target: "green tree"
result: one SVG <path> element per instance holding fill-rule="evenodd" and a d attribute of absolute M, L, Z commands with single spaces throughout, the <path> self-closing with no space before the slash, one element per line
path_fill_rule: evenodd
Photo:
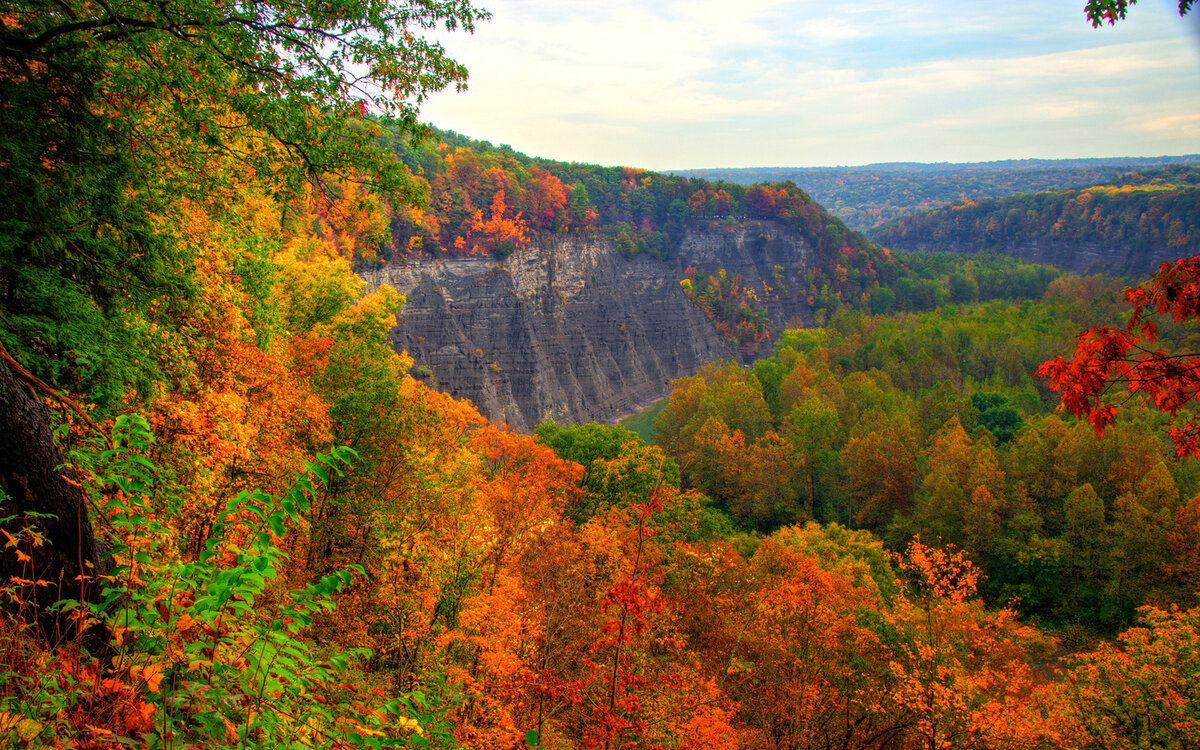
<path fill-rule="evenodd" d="M 564 426 L 549 420 L 539 425 L 535 431 L 538 441 L 548 446 L 561 458 L 581 464 L 586 469 L 581 484 L 585 492 L 578 500 L 564 508 L 564 514 L 580 525 L 585 523 L 598 511 L 613 505 L 628 506 L 644 500 L 659 486 L 679 488 L 680 472 L 675 462 L 658 448 L 647 446 L 637 434 L 620 425 L 585 424 Z"/>
<path fill-rule="evenodd" d="M 1126 17 L 1129 7 L 1135 4 L 1138 0 L 1088 0 L 1085 10 L 1088 20 L 1092 22 L 1094 27 L 1098 27 L 1104 23 L 1115 24 L 1117 20 L 1122 20 Z M 1185 15 L 1192 7 L 1194 0 L 1179 0 L 1178 6 L 1180 15 Z"/>
<path fill-rule="evenodd" d="M 1071 492 L 1064 500 L 1065 534 L 1063 538 L 1069 549 L 1063 561 L 1064 588 L 1059 609 L 1065 612 L 1083 613 L 1084 619 L 1094 619 L 1098 613 L 1107 609 L 1107 602 L 1103 600 L 1103 584 L 1110 567 L 1110 554 L 1104 502 L 1097 494 L 1091 484 L 1083 484 Z"/>
<path fill-rule="evenodd" d="M 5 6 L 0 31 L 0 253 L 0 432 L 24 437 L 0 459 L 0 483 L 8 494 L 4 515 L 50 511 L 72 528 L 89 525 L 77 492 L 55 467 L 63 463 L 50 441 L 52 419 L 41 403 L 23 397 L 28 386 L 67 405 L 72 394 L 112 415 L 130 391 L 145 394 L 155 376 L 155 348 L 192 292 L 192 252 L 155 214 L 183 199 L 220 194 L 234 169 L 276 196 L 294 195 L 311 181 L 321 193 L 336 179 L 364 183 L 395 201 L 419 201 L 423 186 L 380 140 L 388 124 L 404 135 L 418 132 L 417 106 L 428 93 L 465 80 L 466 71 L 421 33 L 438 27 L 471 29 L 485 15 L 466 0 L 352 0 L 342 3 L 129 1 L 116 4 L 71 0 L 18 0 Z M 85 535 L 45 528 L 62 564 L 50 573 L 69 583 L 82 565 L 100 562 Z M 67 583 L 59 594 L 81 598 Z"/>

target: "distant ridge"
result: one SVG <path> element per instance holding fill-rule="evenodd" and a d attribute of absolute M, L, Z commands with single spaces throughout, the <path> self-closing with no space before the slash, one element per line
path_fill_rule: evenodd
<path fill-rule="evenodd" d="M 1151 157 L 1119 157 L 1056 159 L 1031 158 L 973 162 L 883 162 L 860 165 L 848 165 L 801 167 L 782 167 L 713 168 L 662 170 L 672 174 L 710 179 L 726 179 L 743 184 L 754 184 L 724 176 L 742 173 L 768 172 L 772 174 L 838 171 L 886 171 L 907 172 L 979 171 L 1055 167 L 1073 168 L 1106 166 L 1127 167 L 1161 166 L 1175 164 L 1200 164 L 1200 153 L 1174 156 L 1167 155 Z"/>
<path fill-rule="evenodd" d="M 1075 188 L 1108 182 L 1127 171 L 1170 165 L 1200 165 L 1200 154 L 1175 156 L 1059 159 L 1025 159 L 964 163 L 882 163 L 857 166 L 813 167 L 723 168 L 670 171 L 677 175 L 743 184 L 791 181 L 853 229 L 864 231 L 905 214 L 938 208 L 957 201 L 1004 197 L 1009 195 Z"/>
<path fill-rule="evenodd" d="M 1173 166 L 1124 172 L 1104 185 L 957 202 L 934 210 L 903 216 L 871 230 L 869 237 L 890 249 L 970 253 L 985 252 L 1000 253 L 1081 273 L 1126 274 L 1135 278 L 1150 274 L 1160 263 L 1200 253 L 1200 166 Z"/>

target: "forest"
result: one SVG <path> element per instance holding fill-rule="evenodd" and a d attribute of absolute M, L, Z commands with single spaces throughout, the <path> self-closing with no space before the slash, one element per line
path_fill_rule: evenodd
<path fill-rule="evenodd" d="M 906 215 L 923 213 L 962 201 L 979 201 L 1005 198 L 1013 194 L 1059 191 L 1107 183 L 1128 172 L 1137 172 L 1175 165 L 1194 165 L 1200 162 L 1200 155 L 1111 159 L 1030 159 L 958 164 L 922 164 L 912 163 L 878 164 L 856 167 L 770 168 L 680 170 L 681 175 L 746 184 L 768 181 L 790 181 L 802 188 L 835 216 L 855 230 L 866 232 Z"/>
<path fill-rule="evenodd" d="M 1200 507 L 1194 463 L 1199 432 L 1185 405 L 1196 391 L 1193 334 L 1200 264 L 1180 264 L 1123 293 L 1106 278 L 1081 278 L 991 257 L 892 254 L 851 232 L 787 183 L 743 189 L 617 168 L 529 163 L 500 149 L 482 154 L 418 124 L 414 101 L 465 80 L 466 71 L 423 35 L 434 28 L 469 30 L 487 14 L 464 1 L 193 4 L 28 0 L 0 10 L 0 300 L 0 742 L 9 747 L 634 748 L 1192 748 L 1200 712 Z M 774 333 L 775 354 L 748 369 L 720 362 L 676 383 L 651 445 L 618 426 L 547 424 L 521 435 L 409 376 L 414 361 L 386 343 L 404 299 L 386 285 L 367 294 L 354 269 L 401 252 L 505 256 L 538 232 L 597 232 L 624 254 L 660 252 L 686 208 L 688 221 L 721 222 L 743 215 L 800 228 L 830 257 L 826 327 Z M 710 305 L 736 288 L 718 273 Z"/>
<path fill-rule="evenodd" d="M 1200 236 L 1196 235 L 1200 208 L 1200 168 L 1181 166 L 1126 173 L 1104 184 L 1084 188 L 1024 194 L 978 201 L 959 201 L 950 206 L 925 213 L 901 217 L 871 230 L 874 241 L 899 248 L 919 244 L 925 249 L 934 250 L 966 245 L 976 250 L 994 251 L 1039 239 L 1068 242 L 1101 244 L 1120 247 L 1134 259 L 1162 248 L 1181 256 L 1192 255 L 1200 246 Z"/>
<path fill-rule="evenodd" d="M 378 260 L 387 261 L 396 253 L 446 257 L 481 255 L 501 259 L 526 246 L 536 234 L 599 232 L 615 239 L 619 251 L 629 260 L 642 253 L 665 260 L 688 227 L 735 223 L 740 219 L 770 220 L 803 231 L 824 255 L 849 247 L 848 255 L 876 251 L 860 234 L 852 232 L 799 189 L 787 182 L 744 185 L 685 178 L 628 167 L 608 167 L 531 158 L 514 150 L 432 128 L 433 137 L 417 142 L 395 140 L 392 147 L 429 200 L 423 208 L 397 206 L 389 219 L 387 240 L 379 248 Z"/>

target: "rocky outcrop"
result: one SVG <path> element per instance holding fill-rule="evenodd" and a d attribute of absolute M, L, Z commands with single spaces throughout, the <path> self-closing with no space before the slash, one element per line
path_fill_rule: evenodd
<path fill-rule="evenodd" d="M 488 417 L 527 431 L 549 417 L 562 422 L 609 421 L 669 394 L 671 379 L 690 375 L 706 363 L 725 358 L 752 358 L 757 352 L 742 349 L 720 336 L 705 315 L 687 299 L 679 283 L 687 267 L 742 275 L 744 286 L 756 289 L 776 331 L 794 318 L 807 319 L 812 315 L 800 292 L 803 272 L 812 259 L 811 245 L 801 236 L 763 221 L 689 232 L 666 262 L 643 255 L 626 261 L 607 239 L 572 235 L 540 238 L 502 263 L 482 258 L 434 260 L 427 258 L 397 262 L 362 274 L 371 289 L 386 282 L 408 298 L 391 335 L 394 346 L 414 356 L 415 372 L 443 391 L 472 401 Z"/>

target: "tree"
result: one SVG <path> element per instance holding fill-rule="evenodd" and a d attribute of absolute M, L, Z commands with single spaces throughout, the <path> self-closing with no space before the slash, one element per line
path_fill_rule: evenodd
<path fill-rule="evenodd" d="M 249 176 L 265 192 L 287 198 L 311 180 L 322 194 L 333 176 L 364 184 L 396 201 L 419 201 L 423 186 L 391 152 L 378 147 L 386 124 L 408 135 L 417 132 L 416 107 L 428 93 L 465 80 L 466 71 L 420 33 L 440 26 L 469 29 L 486 15 L 463 0 L 352 0 L 346 3 L 241 3 L 132 0 L 118 4 L 71 1 L 21 0 L 7 5 L 0 21 L 0 204 L 6 207 L 0 222 L 0 384 L 0 423 L 6 435 L 27 437 L 23 452 L 5 451 L 0 480 L 6 494 L 5 513 L 52 512 L 73 529 L 90 523 L 79 492 L 58 466 L 49 411 L 24 396 L 27 389 L 61 404 L 75 404 L 84 424 L 92 421 L 69 395 L 98 406 L 103 418 L 149 390 L 157 377 L 155 351 L 170 334 L 174 313 L 187 309 L 194 290 L 195 252 L 163 215 L 180 201 L 223 195 L 232 169 Z M 39 522 L 64 564 L 55 576 L 68 583 L 96 558 L 85 535 L 64 534 Z M 76 594 L 68 584 L 54 595 Z"/>
<path fill-rule="evenodd" d="M 1118 20 L 1123 20 L 1126 16 L 1129 7 L 1135 4 L 1138 0 L 1088 0 L 1085 10 L 1088 19 L 1096 28 L 1105 23 L 1112 25 Z M 1181 16 L 1187 14 L 1195 0 L 1179 0 L 1178 8 Z"/>
<path fill-rule="evenodd" d="M 246 128 L 256 130 L 268 148 L 240 156 L 256 168 L 289 172 L 345 171 L 354 176 L 366 165 L 385 189 L 401 188 L 405 171 L 375 145 L 377 134 L 359 124 L 368 110 L 411 130 L 416 127 L 417 106 L 428 93 L 466 80 L 466 69 L 447 57 L 441 45 L 421 38 L 419 32 L 439 27 L 472 29 L 476 21 L 487 17 L 465 0 L 374 0 L 300 5 L 279 1 L 245 4 L 135 0 L 118 5 L 26 0 L 9 9 L 0 33 L 0 66 L 7 95 L 36 85 L 102 109 L 87 120 L 126 127 L 138 142 L 154 145 L 164 131 L 151 131 L 136 109 L 148 99 L 170 106 L 157 113 L 181 132 L 193 131 L 192 150 L 202 155 L 229 148 L 228 137 Z M 32 100 L 27 94 L 5 109 L 10 113 Z M 292 158 L 277 160 L 278 149 Z"/>
<path fill-rule="evenodd" d="M 1190 353 L 1173 353 L 1152 347 L 1158 336 L 1158 325 L 1150 316 L 1169 315 L 1176 323 L 1184 324 L 1200 317 L 1200 256 L 1163 264 L 1148 283 L 1125 290 L 1125 297 L 1133 308 L 1128 324 L 1121 328 L 1103 326 L 1089 329 L 1080 334 L 1073 359 L 1066 361 L 1061 356 L 1040 365 L 1035 374 L 1048 381 L 1051 388 L 1061 392 L 1062 406 L 1077 416 L 1085 416 L 1100 437 L 1113 421 L 1119 406 L 1135 394 L 1162 412 L 1175 416 L 1200 393 L 1200 356 Z M 1200 423 L 1186 416 L 1167 430 L 1179 456 L 1200 456 Z M 1118 386 L 1123 386 L 1129 394 L 1118 395 Z"/>
<path fill-rule="evenodd" d="M 1113 420 L 1117 406 L 1106 397 L 1114 385 L 1123 383 L 1131 394 L 1141 394 L 1158 409 L 1174 416 L 1187 403 L 1200 394 L 1200 358 L 1192 354 L 1175 354 L 1148 348 L 1157 339 L 1158 327 L 1146 314 L 1168 313 L 1179 323 L 1200 318 L 1200 287 L 1195 283 L 1200 276 L 1200 255 L 1170 263 L 1164 262 L 1148 284 L 1126 290 L 1125 295 L 1134 309 L 1125 328 L 1098 327 L 1089 329 L 1080 334 L 1074 358 L 1068 363 L 1061 356 L 1042 364 L 1035 374 L 1050 381 L 1051 388 L 1062 392 L 1062 406 L 1077 416 L 1085 415 L 1099 436 Z M 1085 12 L 1094 27 L 1124 19 L 1135 0 L 1088 0 Z M 1179 456 L 1200 456 L 1200 425 L 1189 418 L 1167 430 Z M 1179 0 L 1178 7 L 1181 17 L 1192 9 L 1194 0 Z"/>
<path fill-rule="evenodd" d="M 1117 645 L 1103 643 L 1094 651 L 1082 655 L 1071 668 L 1065 688 L 1069 699 L 1063 719 L 1076 725 L 1080 736 L 1074 746 L 1090 749 L 1126 747 L 1185 748 L 1195 746 L 1200 704 L 1200 610 L 1163 610 L 1145 606 L 1140 611 L 1139 625 L 1120 634 Z"/>
<path fill-rule="evenodd" d="M 842 450 L 842 458 L 847 474 L 847 486 L 853 503 L 848 516 L 850 522 L 878 528 L 887 524 L 897 512 L 906 513 L 912 509 L 917 477 L 917 435 L 910 416 L 901 414 L 890 417 L 872 411 L 851 436 Z"/>
<path fill-rule="evenodd" d="M 1047 726 L 1032 701 L 1024 700 L 1036 682 L 1029 658 L 1031 650 L 1046 648 L 1037 632 L 1017 622 L 1012 609 L 985 610 L 975 592 L 980 573 L 962 551 L 945 550 L 923 545 L 918 537 L 910 541 L 906 555 L 897 559 L 898 574 L 904 586 L 883 615 L 891 633 L 896 635 L 889 667 L 895 679 L 890 704 L 906 714 L 911 727 L 911 747 L 952 748 L 1044 747 L 1042 737 Z"/>

